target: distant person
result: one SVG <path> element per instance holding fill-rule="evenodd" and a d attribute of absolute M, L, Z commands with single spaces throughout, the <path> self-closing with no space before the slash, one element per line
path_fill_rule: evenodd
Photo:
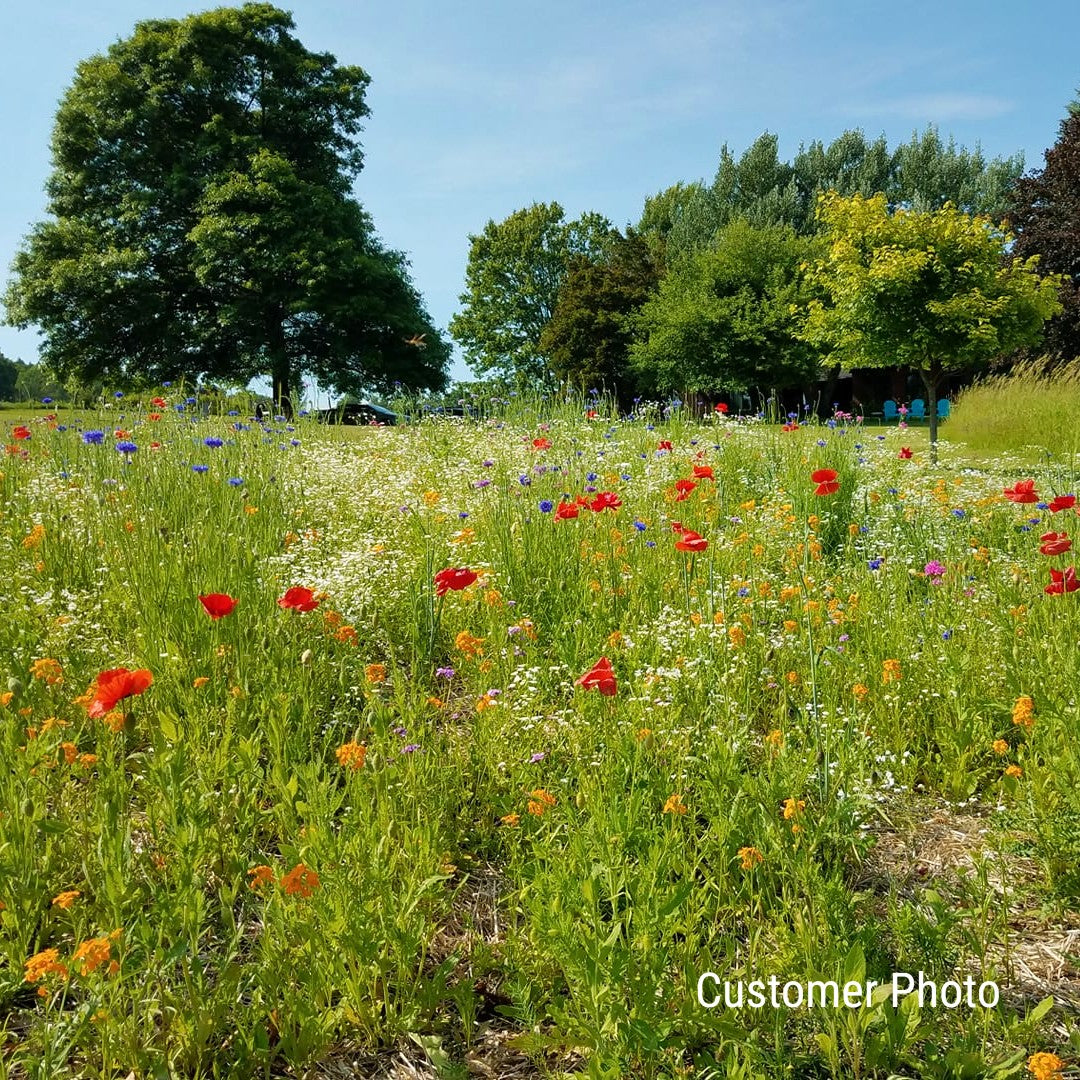
<path fill-rule="evenodd" d="M 264 416 L 262 407 L 261 403 L 257 403 L 254 414 L 255 421 L 258 423 L 262 423 Z"/>

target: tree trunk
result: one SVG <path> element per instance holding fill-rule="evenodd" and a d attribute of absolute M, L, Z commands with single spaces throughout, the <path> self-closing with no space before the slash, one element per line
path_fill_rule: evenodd
<path fill-rule="evenodd" d="M 920 369 L 920 374 L 927 393 L 927 406 L 929 421 L 929 430 L 931 457 L 931 463 L 937 465 L 937 435 L 938 423 L 937 392 L 942 376 L 942 368 L 939 360 L 935 359 L 930 362 L 929 369 Z"/>
<path fill-rule="evenodd" d="M 274 312 L 270 317 L 267 328 L 267 347 L 271 365 L 272 397 L 277 414 L 292 418 L 292 380 L 291 363 L 284 331 L 283 318 L 279 312 Z"/>

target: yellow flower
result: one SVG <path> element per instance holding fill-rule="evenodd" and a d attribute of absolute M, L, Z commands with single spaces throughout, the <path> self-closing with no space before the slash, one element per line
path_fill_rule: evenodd
<path fill-rule="evenodd" d="M 68 890 L 60 893 L 52 899 L 52 906 L 58 907 L 64 910 L 70 909 L 74 902 L 81 894 L 80 890 Z"/>
<path fill-rule="evenodd" d="M 1005 775 L 1012 778 L 1019 778 L 1024 774 L 1022 769 L 1019 765 L 1011 764 L 1005 770 Z"/>
<path fill-rule="evenodd" d="M 1046 1052 L 1039 1052 L 1030 1056 L 1025 1069 L 1033 1074 L 1034 1080 L 1061 1080 L 1062 1071 L 1065 1067 L 1065 1062 L 1055 1054 Z"/>
<path fill-rule="evenodd" d="M 728 629 L 728 636 L 731 643 L 734 647 L 738 648 L 745 645 L 746 639 L 745 631 L 739 626 L 734 626 Z"/>
<path fill-rule="evenodd" d="M 688 812 L 688 808 L 683 804 L 681 794 L 675 793 L 668 797 L 663 808 L 662 813 L 667 814 L 684 815 Z"/>
<path fill-rule="evenodd" d="M 363 767 L 365 763 L 367 750 L 366 745 L 351 741 L 340 746 L 336 751 L 336 756 L 340 765 L 353 770 L 357 770 Z"/>
<path fill-rule="evenodd" d="M 466 527 L 454 533 L 450 539 L 452 544 L 471 544 L 475 539 L 476 534 L 474 529 Z"/>
<path fill-rule="evenodd" d="M 426 701 L 427 705 L 433 708 L 440 709 L 445 708 L 445 702 L 441 699 L 435 696 L 429 696 Z"/>
<path fill-rule="evenodd" d="M 869 688 L 865 685 L 861 683 L 855 683 L 852 688 L 852 692 L 858 701 L 863 701 L 869 693 Z"/>
<path fill-rule="evenodd" d="M 195 689 L 199 689 L 206 685 L 210 681 L 208 677 L 202 676 L 200 677 L 196 677 L 193 681 L 193 686 Z"/>
<path fill-rule="evenodd" d="M 258 507 L 251 505 L 245 505 L 244 512 L 249 515 L 253 515 L 258 513 Z"/>
<path fill-rule="evenodd" d="M 65 763 L 69 765 L 73 764 L 77 760 L 78 754 L 76 744 L 72 742 L 62 742 L 60 748 L 64 755 Z"/>
<path fill-rule="evenodd" d="M 1029 730 L 1034 726 L 1034 702 L 1030 696 L 1024 695 L 1017 699 L 1012 710 L 1012 720 L 1013 724 Z"/>
<path fill-rule="evenodd" d="M 1000 738 L 993 741 L 991 748 L 997 755 L 1003 755 L 1007 753 L 1009 749 L 1009 744 L 1003 739 Z"/>
<path fill-rule="evenodd" d="M 90 753 L 84 753 L 79 755 L 78 762 L 81 766 L 88 768 L 97 763 L 98 759 L 97 755 Z"/>
<path fill-rule="evenodd" d="M 902 676 L 900 661 L 895 659 L 886 659 L 882 665 L 882 673 L 881 680 L 883 684 L 887 684 L 901 680 Z"/>
<path fill-rule="evenodd" d="M 783 816 L 785 820 L 789 820 L 798 816 L 805 808 L 806 804 L 805 800 L 797 800 L 794 798 L 790 798 L 784 801 Z"/>
<path fill-rule="evenodd" d="M 787 602 L 798 597 L 799 595 L 799 588 L 791 586 L 786 586 L 781 589 L 780 596 L 781 602 Z"/>
<path fill-rule="evenodd" d="M 424 492 L 422 498 L 425 505 L 430 507 L 435 505 L 439 500 L 441 496 L 439 492 L 434 490 L 431 490 Z"/>
<path fill-rule="evenodd" d="M 0 706 L 5 707 L 10 703 L 14 696 L 14 692 L 8 691 L 0 693 Z"/>
<path fill-rule="evenodd" d="M 784 743 L 784 738 L 782 732 L 778 729 L 774 729 L 767 734 L 764 739 L 765 744 L 775 747 L 778 749 L 782 747 Z"/>
<path fill-rule="evenodd" d="M 764 861 L 764 857 L 760 851 L 755 847 L 751 846 L 745 846 L 739 849 L 738 855 L 741 861 L 740 865 L 741 869 L 749 871 L 753 869 Z"/>
<path fill-rule="evenodd" d="M 791 633 L 796 631 L 798 625 L 796 621 L 792 620 L 785 620 L 783 624 L 785 631 Z"/>

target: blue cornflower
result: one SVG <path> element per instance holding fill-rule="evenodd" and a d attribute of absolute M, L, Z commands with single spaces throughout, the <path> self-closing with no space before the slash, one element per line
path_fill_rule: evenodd
<path fill-rule="evenodd" d="M 656 544 L 656 542 L 652 540 L 648 540 L 650 541 L 646 541 L 646 546 L 650 548 L 655 548 Z"/>
<path fill-rule="evenodd" d="M 952 630 L 947 630 L 941 633 L 942 640 L 947 641 L 951 638 L 952 634 Z"/>
<path fill-rule="evenodd" d="M 290 445 L 294 447 L 295 447 L 300 445 L 300 441 L 296 439 L 292 439 L 291 441 L 290 439 Z"/>
<path fill-rule="evenodd" d="M 868 565 L 870 570 L 873 571 L 879 570 L 883 563 L 883 558 L 879 557 L 869 560 Z"/>
<path fill-rule="evenodd" d="M 51 397 L 46 396 L 42 398 L 42 404 L 47 405 L 51 404 L 55 400 Z"/>
<path fill-rule="evenodd" d="M 953 516 L 959 519 L 963 519 L 966 515 L 966 513 L 962 508 L 957 508 L 952 511 Z"/>
<path fill-rule="evenodd" d="M 817 440 L 817 444 L 819 447 L 823 447 L 827 445 L 826 441 L 822 439 L 818 439 L 820 440 Z"/>
<path fill-rule="evenodd" d="M 202 464 L 196 464 L 191 466 L 192 471 L 196 473 L 202 474 L 208 472 L 209 466 Z"/>
<path fill-rule="evenodd" d="M 543 513 L 550 513 L 554 508 L 554 503 L 548 499 L 544 499 L 539 502 L 539 510 Z"/>
<path fill-rule="evenodd" d="M 138 449 L 137 444 L 131 441 L 120 441 L 115 444 L 115 448 L 118 452 L 127 453 L 135 453 Z"/>
<path fill-rule="evenodd" d="M 633 526 L 637 531 L 641 532 L 645 531 L 648 527 L 645 523 L 638 520 L 634 520 Z"/>
<path fill-rule="evenodd" d="M 237 487 L 242 486 L 244 482 L 242 478 L 235 477 L 229 478 L 227 482 L 231 486 Z"/>
<path fill-rule="evenodd" d="M 99 445 L 103 443 L 105 436 L 105 432 L 98 430 L 90 430 L 82 432 L 82 441 L 88 445 Z"/>
<path fill-rule="evenodd" d="M 744 586 L 738 589 L 737 594 L 740 597 L 747 597 L 750 593 L 750 589 Z"/>
<path fill-rule="evenodd" d="M 118 400 L 124 397 L 123 392 L 117 390 L 114 394 L 114 398 Z"/>
<path fill-rule="evenodd" d="M 222 439 L 215 437 L 208 437 L 203 440 L 203 444 L 209 448 L 214 449 L 219 448 L 224 445 Z"/>
<path fill-rule="evenodd" d="M 523 474 L 519 476 L 519 483 L 523 486 L 527 486 L 531 485 L 531 478 L 527 474 Z"/>
<path fill-rule="evenodd" d="M 594 472 L 591 472 L 586 475 L 586 480 L 589 484 L 597 480 L 597 474 Z"/>

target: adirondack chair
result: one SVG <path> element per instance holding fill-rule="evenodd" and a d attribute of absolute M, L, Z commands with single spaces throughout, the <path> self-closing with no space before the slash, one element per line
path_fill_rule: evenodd
<path fill-rule="evenodd" d="M 948 399 L 940 399 L 937 403 L 937 414 L 939 419 L 943 419 L 949 417 L 950 413 L 950 403 Z"/>
<path fill-rule="evenodd" d="M 897 420 L 899 415 L 896 402 L 891 399 L 884 401 L 883 408 L 883 418 L 885 422 L 892 420 Z"/>
<path fill-rule="evenodd" d="M 926 419 L 925 402 L 921 397 L 911 400 L 909 418 L 916 421 Z"/>

